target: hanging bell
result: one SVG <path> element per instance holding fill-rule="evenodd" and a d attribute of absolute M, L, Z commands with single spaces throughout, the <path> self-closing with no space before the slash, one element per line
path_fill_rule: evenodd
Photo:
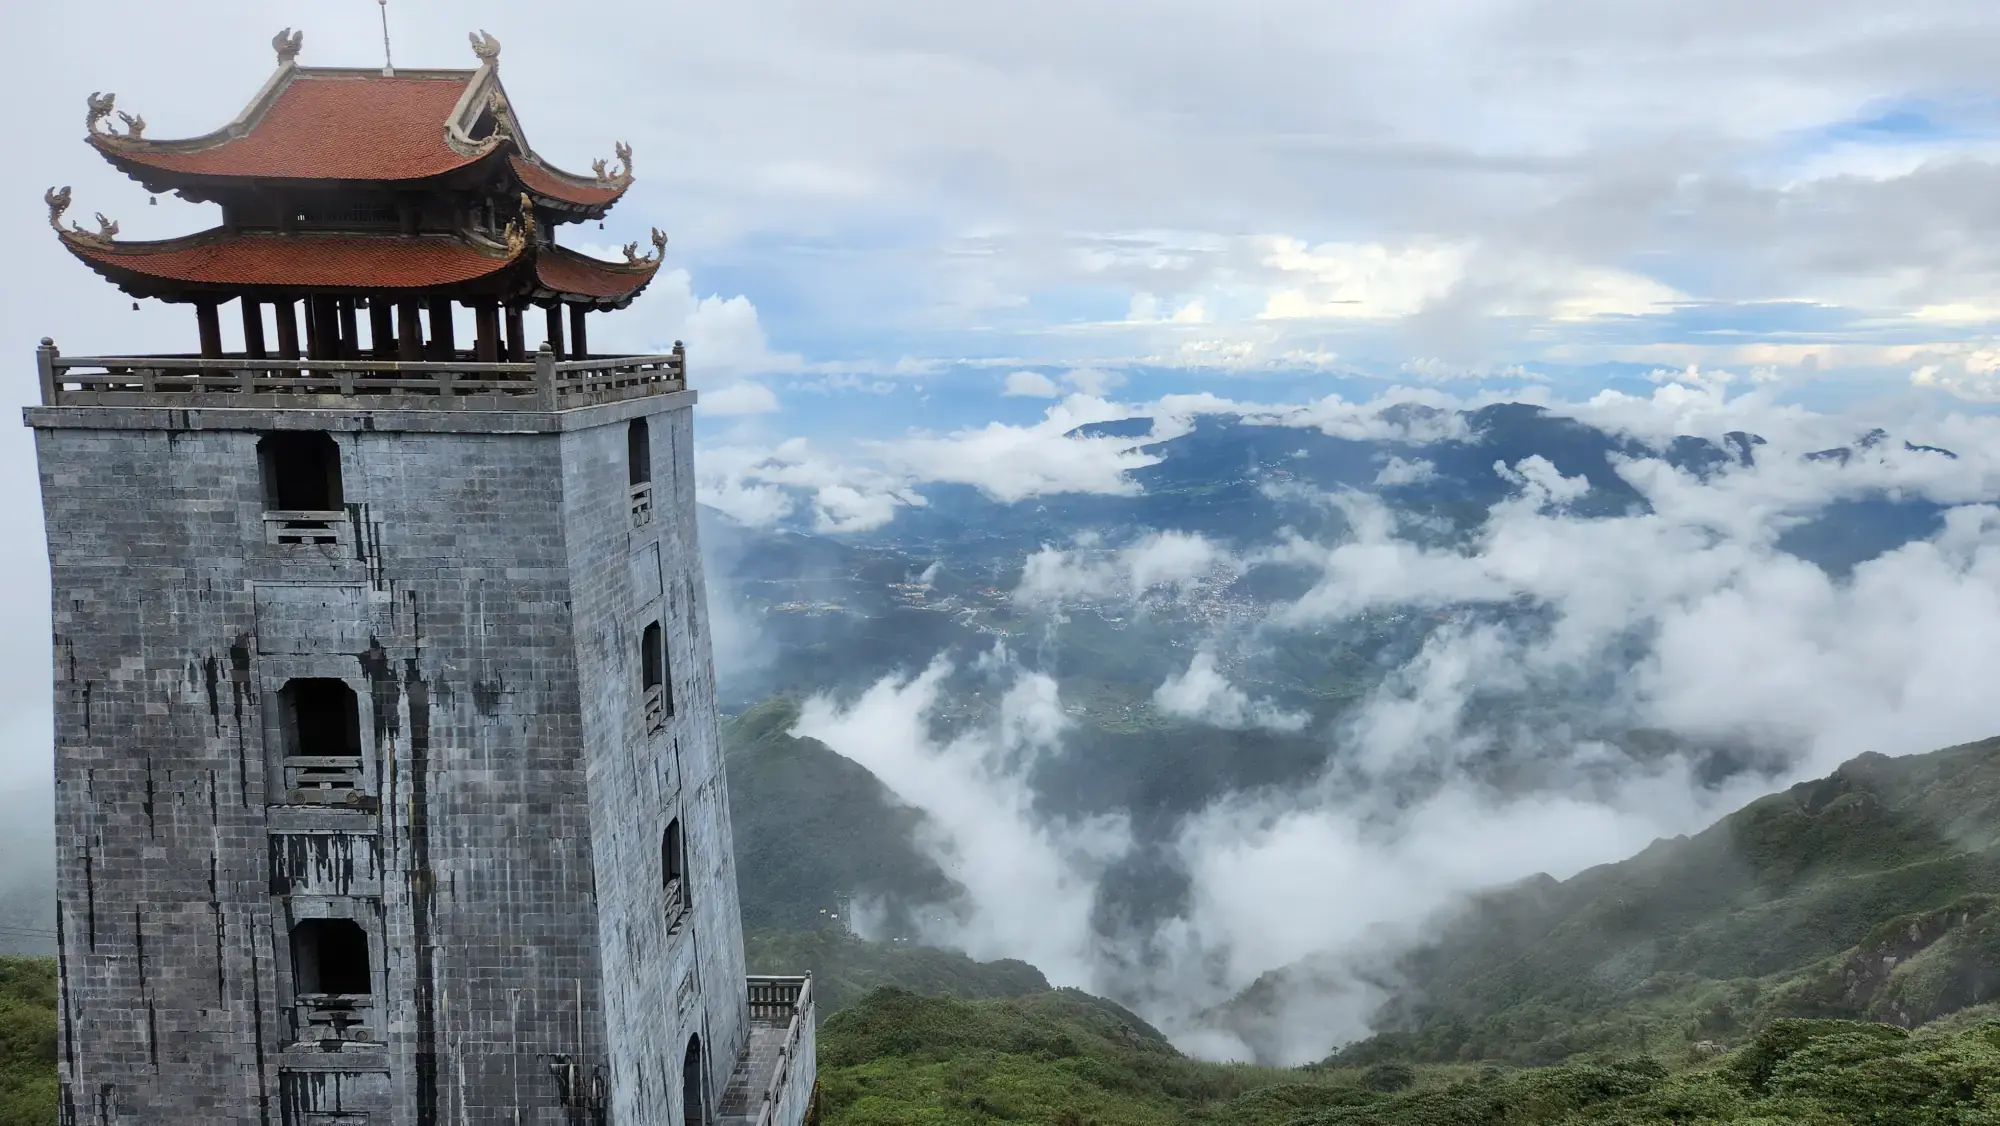
<path fill-rule="evenodd" d="M 135 300 L 132 304 L 132 311 L 140 311 L 140 304 Z"/>
<path fill-rule="evenodd" d="M 598 229 L 602 230 L 606 227 L 604 221 L 601 220 L 598 224 Z"/>
<path fill-rule="evenodd" d="M 156 196 L 149 196 L 149 206 L 157 206 L 158 201 Z"/>

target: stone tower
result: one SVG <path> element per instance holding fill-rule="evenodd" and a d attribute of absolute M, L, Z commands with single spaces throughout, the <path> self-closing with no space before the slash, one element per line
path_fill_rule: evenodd
<path fill-rule="evenodd" d="M 64 1126 L 345 1126 L 798 1124 L 814 1112 L 813 1012 L 806 978 L 747 978 L 694 516 L 691 407 L 682 355 L 592 354 L 585 315 L 626 306 L 655 274 L 665 244 L 606 263 L 557 246 L 557 226 L 601 218 L 631 183 L 630 149 L 591 176 L 561 172 L 528 148 L 498 77 L 499 42 L 475 34 L 476 70 L 394 71 L 300 67 L 300 35 L 280 33 L 277 72 L 235 122 L 200 138 L 164 142 L 93 95 L 88 142 L 148 188 L 221 205 L 221 227 L 166 242 L 119 242 L 115 223 L 62 227 L 69 189 L 49 192 L 50 219 L 68 250 L 133 297 L 194 305 L 199 353 L 80 358 L 43 341 L 35 428 L 53 583 L 59 891 L 61 1107 Z M 235 301 L 242 339 L 224 344 L 219 307 Z M 525 341 L 528 307 L 546 310 L 540 342 Z M 471 349 L 454 343 L 457 308 L 469 309 Z"/>

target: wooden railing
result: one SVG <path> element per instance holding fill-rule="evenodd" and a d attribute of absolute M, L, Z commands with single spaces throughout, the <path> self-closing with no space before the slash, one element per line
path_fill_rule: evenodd
<path fill-rule="evenodd" d="M 642 482 L 631 486 L 629 491 L 631 522 L 634 528 L 642 527 L 650 522 L 652 510 L 652 490 L 650 482 Z"/>
<path fill-rule="evenodd" d="M 307 994 L 297 997 L 293 1007 L 293 1040 L 302 1043 L 316 1043 L 324 1046 L 345 1043 L 370 1043 L 369 1014 L 374 1006 L 374 999 L 367 995 Z"/>
<path fill-rule="evenodd" d="M 679 342 L 669 354 L 591 357 L 559 361 L 546 348 L 528 362 L 479 362 L 464 352 L 449 360 L 414 362 L 364 359 L 290 360 L 233 355 L 214 358 L 180 355 L 109 357 L 67 357 L 47 338 L 37 351 L 43 405 L 287 408 L 352 407 L 473 410 L 554 410 L 607 403 L 685 389 L 685 354 Z"/>
<path fill-rule="evenodd" d="M 799 1098 L 787 1100 L 788 1088 L 796 1083 L 809 1090 L 816 1080 L 816 1061 L 812 1058 L 815 1017 L 811 993 L 811 977 L 775 977 L 753 976 L 748 978 L 751 1020 L 774 1023 L 789 1018 L 785 1038 L 780 1048 L 777 1066 L 765 1090 L 756 1119 L 756 1126 L 789 1126 L 780 1116 L 796 1121 L 802 1104 Z"/>

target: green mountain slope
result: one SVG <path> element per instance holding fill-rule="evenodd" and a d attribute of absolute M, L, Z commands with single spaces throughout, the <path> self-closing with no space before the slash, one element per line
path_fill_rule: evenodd
<path fill-rule="evenodd" d="M 1525 1064 L 1555 1063 L 1583 1050 L 1657 1051 L 1703 1040 L 1733 1044 L 1774 1019 L 1806 1016 L 1882 1020 L 1908 1027 L 2000 995 L 2000 738 L 1904 759 L 1864 754 L 1825 778 L 1759 800 L 1694 837 L 1659 842 L 1628 861 L 1592 869 L 1562 883 L 1543 877 L 1482 898 L 1434 944 L 1404 960 L 1407 989 L 1378 1016 L 1385 1033 L 1344 1051 L 1342 1060 L 1504 1060 Z"/>
<path fill-rule="evenodd" d="M 1640 1056 L 1530 1070 L 1385 1064 L 1366 1069 L 1319 1066 L 1288 1071 L 1189 1060 L 1131 1014 L 1072 990 L 1006 1000 L 971 1002 L 883 990 L 822 1023 L 818 1040 L 824 1126 L 979 1126 L 1002 1122 L 1111 1126 L 1606 1126 L 1981 1126 L 2000 1124 L 2000 1020 L 1911 1032 L 1888 1025 L 1790 1020 L 1775 1022 L 1735 1054 L 1675 1074 L 1654 1058 Z"/>
<path fill-rule="evenodd" d="M 878 988 L 890 987 L 926 996 L 944 995 L 967 999 L 1016 997 L 1049 990 L 1050 985 L 1040 971 L 1028 963 L 1011 959 L 980 963 L 958 952 L 920 946 L 869 942 L 829 927 L 814 931 L 747 933 L 746 954 L 751 974 L 813 974 L 816 1008 L 822 1017 L 851 1005 Z"/>
<path fill-rule="evenodd" d="M 725 722 L 723 732 L 743 919 L 746 929 L 807 929 L 822 926 L 844 896 L 880 900 L 891 910 L 891 930 L 907 930 L 893 915 L 924 904 L 950 902 L 962 889 L 911 843 L 925 815 L 900 803 L 873 775 L 816 740 L 792 738 L 787 732 L 798 717 L 796 703 L 780 699 L 767 702 Z"/>

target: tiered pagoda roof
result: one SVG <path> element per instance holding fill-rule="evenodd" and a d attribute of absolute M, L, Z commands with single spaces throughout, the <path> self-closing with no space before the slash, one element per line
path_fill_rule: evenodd
<path fill-rule="evenodd" d="M 482 32 L 471 36 L 480 65 L 470 70 L 377 70 L 299 66 L 302 35 L 288 30 L 274 39 L 279 67 L 237 119 L 210 133 L 177 141 L 149 138 L 143 118 L 119 113 L 125 129 L 111 125 L 116 95 L 91 95 L 87 123 L 89 144 L 148 190 L 222 206 L 222 226 L 186 237 L 152 242 L 119 242 L 116 224 L 102 219 L 96 233 L 59 222 L 71 198 L 67 188 L 48 194 L 51 222 L 75 256 L 131 295 L 172 301 L 283 300 L 320 295 L 446 300 L 603 309 L 623 307 L 639 294 L 657 271 L 666 239 L 655 229 L 650 255 L 628 244 L 623 262 L 598 260 L 555 245 L 552 231 L 562 224 L 602 218 L 633 183 L 630 148 L 619 143 L 616 162 L 597 160 L 590 175 L 567 172 L 543 159 L 528 145 L 498 74 L 499 41 Z"/>

